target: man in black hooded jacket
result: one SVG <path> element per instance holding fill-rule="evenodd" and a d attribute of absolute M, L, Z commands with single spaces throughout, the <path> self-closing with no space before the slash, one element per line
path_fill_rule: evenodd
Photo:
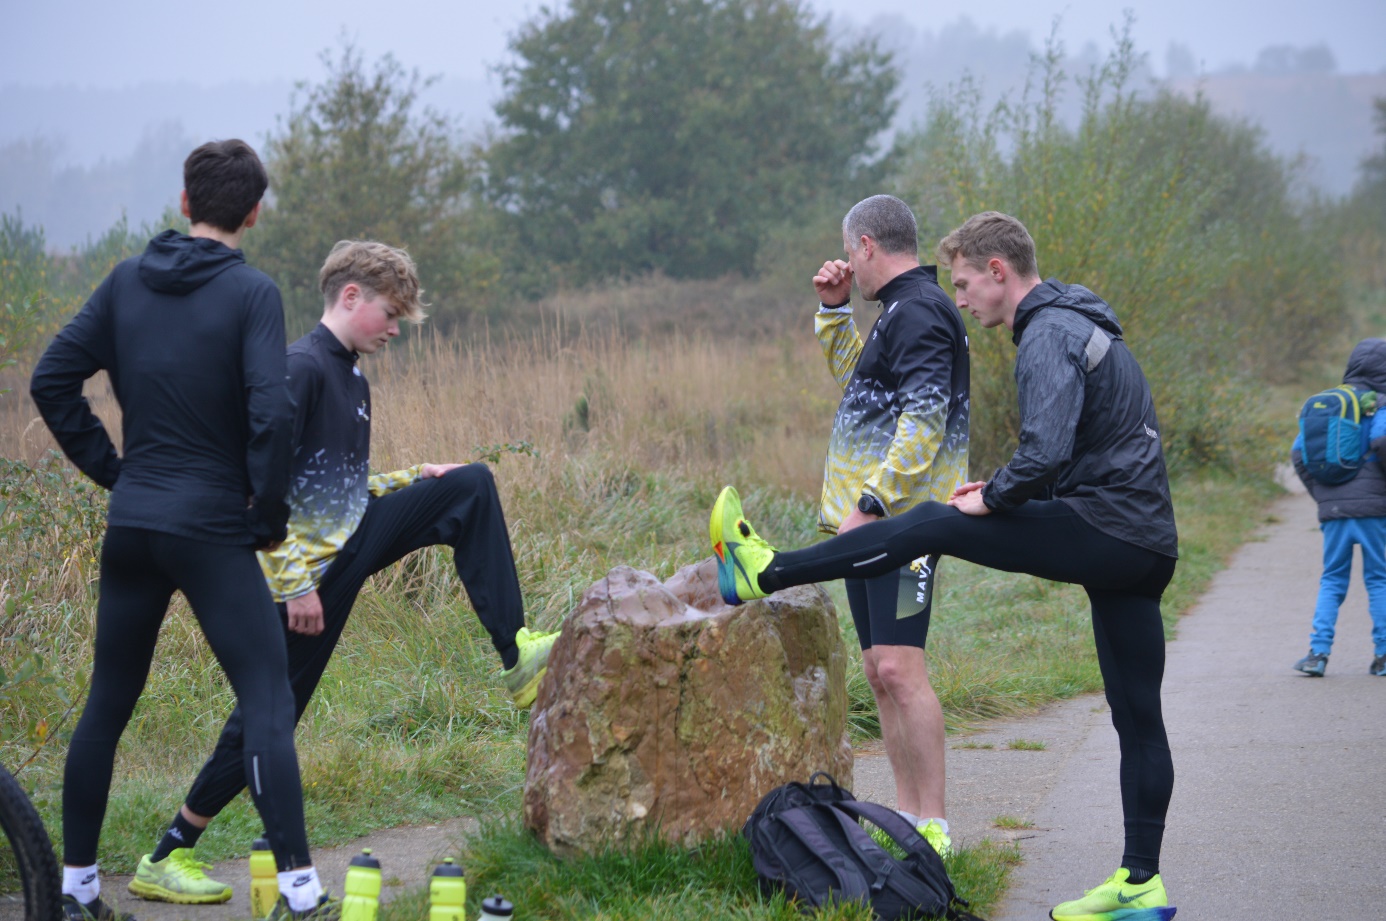
<path fill-rule="evenodd" d="M 273 917 L 308 918 L 331 912 L 309 855 L 293 734 L 295 714 L 282 627 L 254 552 L 285 539 L 292 413 L 286 382 L 283 311 L 278 289 L 268 277 L 247 265 L 238 247 L 242 234 L 255 223 L 268 177 L 256 153 L 241 140 L 206 143 L 189 154 L 184 170 L 183 214 L 191 219 L 188 236 L 169 229 L 152 240 L 143 255 L 120 262 L 45 351 L 32 376 L 30 395 L 65 454 L 92 480 L 111 491 L 101 559 L 93 671 L 87 703 L 71 737 L 63 782 L 63 908 L 67 921 L 129 918 L 101 900 L 96 855 L 118 743 L 145 685 L 162 619 L 174 590 L 183 592 L 246 714 L 243 771 L 278 864 L 281 899 Z M 105 370 L 122 411 L 123 457 L 82 394 L 83 382 L 101 370 Z M 204 874 L 189 852 L 172 857 L 166 870 L 179 876 L 191 901 Z"/>
<path fill-rule="evenodd" d="M 800 551 L 778 552 L 756 535 L 743 515 L 735 491 L 728 486 L 714 507 L 710 529 L 723 597 L 732 605 L 794 585 L 849 577 L 870 578 L 928 552 L 954 556 L 992 568 L 1082 585 L 1089 595 L 1097 654 L 1120 747 L 1125 846 L 1120 866 L 1104 883 L 1050 911 L 1053 919 L 1119 918 L 1166 919 L 1173 915 L 1159 871 L 1159 854 L 1174 775 L 1159 699 L 1165 655 L 1160 600 L 1177 564 L 1177 535 L 1154 406 L 1144 374 L 1123 341 L 1121 328 L 1111 308 L 1087 288 L 1039 278 L 1033 240 L 1015 217 L 987 211 L 971 218 L 939 243 L 939 264 L 950 265 L 958 309 L 970 311 L 984 327 L 1007 326 L 1017 346 L 1015 373 L 1021 417 L 1019 443 L 1013 458 L 988 481 L 963 484 L 946 504 L 930 502 Z"/>

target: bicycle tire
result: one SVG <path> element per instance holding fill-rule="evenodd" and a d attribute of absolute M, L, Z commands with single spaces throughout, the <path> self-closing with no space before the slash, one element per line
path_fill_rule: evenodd
<path fill-rule="evenodd" d="M 14 857 L 22 884 L 26 918 L 30 921 L 56 921 L 61 918 L 61 879 L 51 841 L 40 817 L 20 784 L 5 767 L 0 767 L 0 824 Z"/>

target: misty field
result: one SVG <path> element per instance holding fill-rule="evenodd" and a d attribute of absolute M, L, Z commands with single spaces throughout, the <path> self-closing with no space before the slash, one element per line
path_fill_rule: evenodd
<path fill-rule="evenodd" d="M 676 333 L 635 340 L 611 331 L 561 336 L 557 329 L 467 346 L 424 332 L 363 364 L 373 382 L 375 469 L 484 457 L 493 464 L 502 491 L 531 623 L 556 628 L 585 588 L 615 565 L 632 565 L 665 577 L 708 554 L 705 517 L 718 489 L 729 481 L 741 487 L 760 531 L 787 546 L 813 541 L 822 451 L 838 394 L 806 323 L 778 338 L 742 341 Z M 410 557 L 369 584 L 298 735 L 311 839 L 319 846 L 384 826 L 470 814 L 498 823 L 488 846 L 525 850 L 514 829 L 523 770 L 526 715 L 513 709 L 496 679 L 498 664 L 454 577 L 449 554 L 432 550 Z M 2 762 L 16 766 L 57 839 L 63 743 L 81 703 L 88 670 L 103 497 L 48 453 L 52 444 L 22 395 L 10 393 L 0 403 L 0 450 L 5 455 L 1 575 L 9 607 L 6 650 L 27 649 L 39 664 L 32 678 L 6 691 Z M 949 562 L 943 572 L 930 647 L 932 675 L 953 728 L 1100 687 L 1082 591 Z M 123 740 L 102 847 L 102 862 L 111 869 L 132 865 L 158 836 L 234 701 L 181 599 L 166 621 L 145 698 Z M 1178 485 L 1184 556 L 1167 608 L 1171 622 L 1255 519 L 1266 488 L 1217 477 L 1188 477 Z M 245 796 L 220 817 L 198 848 L 208 860 L 245 852 L 259 825 Z M 997 891 L 1013 854 L 976 842 L 974 894 Z M 878 734 L 871 695 L 856 660 L 850 673 L 853 731 L 866 738 Z M 118 410 L 102 379 L 88 386 L 93 406 L 109 425 L 118 426 Z M 843 629 L 852 648 L 851 622 L 842 606 Z"/>

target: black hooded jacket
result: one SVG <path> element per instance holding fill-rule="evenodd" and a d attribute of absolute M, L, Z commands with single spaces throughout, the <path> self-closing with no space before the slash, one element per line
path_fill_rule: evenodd
<path fill-rule="evenodd" d="M 1297 442 L 1290 455 L 1297 473 L 1316 503 L 1319 522 L 1349 518 L 1386 517 L 1386 478 L 1380 462 L 1386 455 L 1386 436 L 1379 436 L 1371 441 L 1370 446 L 1377 459 L 1363 464 L 1354 478 L 1343 484 L 1327 485 L 1319 482 L 1310 475 Z M 1386 338 L 1368 338 L 1360 341 L 1349 356 L 1342 382 L 1378 392 L 1378 413 L 1386 411 Z M 1380 430 L 1380 423 L 1372 427 L 1374 434 Z"/>
<path fill-rule="evenodd" d="M 986 506 L 1001 513 L 1034 498 L 1057 498 L 1069 504 L 1081 518 L 1105 534 L 1169 557 L 1177 557 L 1177 533 L 1154 405 L 1144 374 L 1122 339 L 1122 330 L 1111 308 L 1087 288 L 1050 279 L 1033 289 L 1018 306 L 1012 331 L 1017 350 L 1015 368 L 1021 423 L 1018 448 L 1010 461 L 989 482 L 982 493 Z"/>
<path fill-rule="evenodd" d="M 292 416 L 286 381 L 283 309 L 278 289 L 266 275 L 246 265 L 242 253 L 208 238 L 194 238 L 168 230 L 152 240 L 143 255 L 120 262 L 45 351 L 31 378 L 31 396 L 64 452 L 90 479 L 111 490 L 107 521 L 112 525 L 139 527 L 216 543 L 261 545 L 284 537 Z M 118 456 L 110 437 L 82 394 L 83 381 L 105 369 L 122 412 L 123 456 Z"/>

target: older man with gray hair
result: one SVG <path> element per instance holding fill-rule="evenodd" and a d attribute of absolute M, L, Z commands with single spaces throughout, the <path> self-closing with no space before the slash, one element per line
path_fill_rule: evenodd
<path fill-rule="evenodd" d="M 844 533 L 864 523 L 894 516 L 925 500 L 946 501 L 967 478 L 969 360 L 967 335 L 958 311 L 937 283 L 936 267 L 919 265 L 916 219 L 903 200 L 878 194 L 855 204 L 842 221 L 846 259 L 827 260 L 812 279 L 820 301 L 814 325 L 831 370 L 845 392 L 835 418 L 826 460 L 819 521 L 821 531 Z M 863 654 L 865 673 L 876 700 L 887 753 L 895 779 L 898 808 L 942 855 L 950 845 L 944 805 L 945 747 L 942 708 L 930 684 L 924 650 L 929 624 L 937 556 L 928 556 L 880 577 L 843 580 Z M 863 299 L 878 302 L 879 311 L 863 339 L 849 298 L 854 277 Z"/>

